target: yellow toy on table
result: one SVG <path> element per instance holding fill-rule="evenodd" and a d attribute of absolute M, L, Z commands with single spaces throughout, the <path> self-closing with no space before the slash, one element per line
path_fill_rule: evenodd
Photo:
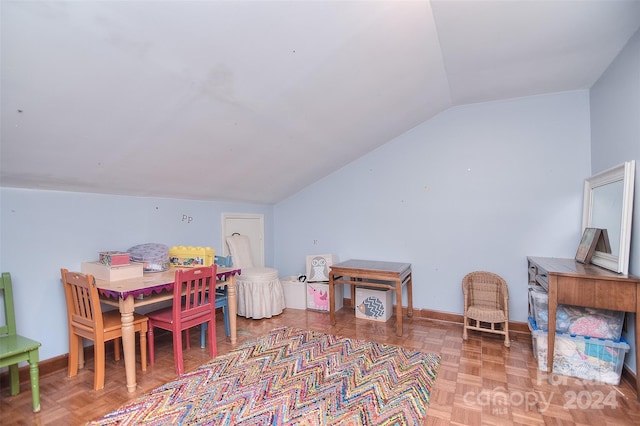
<path fill-rule="evenodd" d="M 172 246 L 169 251 L 169 258 L 171 266 L 180 267 L 195 267 L 210 266 L 214 264 L 215 251 L 210 247 L 178 246 Z"/>

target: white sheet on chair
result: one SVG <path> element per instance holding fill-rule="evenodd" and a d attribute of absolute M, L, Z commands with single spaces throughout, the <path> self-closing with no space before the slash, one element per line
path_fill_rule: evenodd
<path fill-rule="evenodd" d="M 242 269 L 241 275 L 236 276 L 237 300 L 238 304 L 237 309 L 237 314 L 244 317 L 256 319 L 264 318 L 268 318 L 281 313 L 285 307 L 284 292 L 278 277 L 278 270 L 271 268 L 264 268 L 256 267 L 250 268 Z"/>

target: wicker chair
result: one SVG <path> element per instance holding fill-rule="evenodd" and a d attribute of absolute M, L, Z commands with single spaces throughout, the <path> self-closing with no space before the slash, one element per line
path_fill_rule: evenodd
<path fill-rule="evenodd" d="M 463 340 L 468 338 L 467 331 L 468 329 L 498 334 L 505 336 L 504 346 L 510 347 L 508 328 L 509 316 L 508 307 L 509 295 L 506 281 L 498 275 L 490 272 L 476 271 L 468 274 L 462 279 L 462 286 L 464 297 L 464 319 Z"/>

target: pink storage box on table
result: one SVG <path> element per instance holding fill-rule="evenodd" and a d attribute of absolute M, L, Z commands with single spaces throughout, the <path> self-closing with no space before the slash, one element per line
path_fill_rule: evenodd
<path fill-rule="evenodd" d="M 130 257 L 129 253 L 125 252 L 117 251 L 106 251 L 99 253 L 99 261 L 103 264 L 109 266 L 115 266 L 126 265 L 130 264 Z"/>

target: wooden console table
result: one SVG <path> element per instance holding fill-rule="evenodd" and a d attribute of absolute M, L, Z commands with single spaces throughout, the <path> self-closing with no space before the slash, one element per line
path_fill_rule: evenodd
<path fill-rule="evenodd" d="M 558 304 L 564 304 L 636 313 L 635 321 L 636 371 L 640 368 L 640 349 L 638 345 L 640 334 L 640 278 L 627 275 L 618 274 L 591 264 L 583 264 L 571 259 L 535 257 L 528 257 L 529 282 L 541 285 L 548 293 L 549 298 L 548 307 L 548 370 L 553 372 L 553 364 L 557 308 Z M 640 402 L 640 375 L 636 372 L 636 386 L 637 398 Z"/>
<path fill-rule="evenodd" d="M 393 290 L 396 292 L 396 336 L 402 336 L 403 332 L 402 286 L 406 284 L 408 297 L 407 314 L 410 318 L 413 313 L 412 288 L 412 277 L 411 264 L 405 263 L 361 260 L 349 260 L 331 266 L 329 277 L 329 302 L 330 320 L 332 325 L 336 325 L 335 308 L 335 284 L 346 284 L 351 285 L 351 301 L 355 304 L 355 290 L 356 286 L 374 287 Z M 349 280 L 344 279 L 349 276 Z"/>

